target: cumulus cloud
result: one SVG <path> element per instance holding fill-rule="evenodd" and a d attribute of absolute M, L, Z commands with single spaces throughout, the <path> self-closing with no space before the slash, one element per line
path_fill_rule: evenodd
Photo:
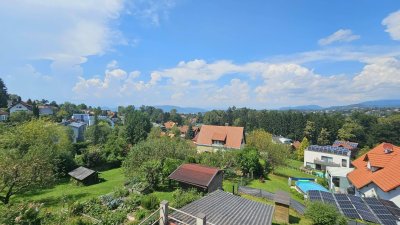
<path fill-rule="evenodd" d="M 386 30 L 384 31 L 388 32 L 393 40 L 400 40 L 400 10 L 390 14 L 382 21 L 382 25 L 386 26 Z"/>
<path fill-rule="evenodd" d="M 356 40 L 360 38 L 360 36 L 358 35 L 353 34 L 352 30 L 348 29 L 339 29 L 339 30 L 335 32 L 327 37 L 320 39 L 318 43 L 323 46 L 331 44 L 335 42 L 350 42 Z"/>
<path fill-rule="evenodd" d="M 395 57 L 375 57 L 368 60 L 360 72 L 354 75 L 346 74 L 328 75 L 316 73 L 312 68 L 294 63 L 272 63 L 264 61 L 254 61 L 242 64 L 234 63 L 230 61 L 222 61 L 208 62 L 204 60 L 196 60 L 178 63 L 176 67 L 151 72 L 147 80 L 137 79 L 143 75 L 138 71 L 128 73 L 120 69 L 106 70 L 104 77 L 95 77 L 88 79 L 82 79 L 75 85 L 74 92 L 81 94 L 87 93 L 102 98 L 113 98 L 125 99 L 129 96 L 147 96 L 151 104 L 158 102 L 165 104 L 172 104 L 207 107 L 212 106 L 226 107 L 230 105 L 243 106 L 258 106 L 262 105 L 267 108 L 291 105 L 311 104 L 332 105 L 351 103 L 367 99 L 388 98 L 400 97 L 399 85 L 400 61 Z"/>

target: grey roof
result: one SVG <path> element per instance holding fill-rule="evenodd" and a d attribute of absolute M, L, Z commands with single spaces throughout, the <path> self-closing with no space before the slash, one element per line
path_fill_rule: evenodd
<path fill-rule="evenodd" d="M 289 207 L 291 200 L 289 194 L 289 193 L 282 191 L 277 191 L 274 196 L 274 200 L 276 203 L 280 203 L 281 204 L 288 205 Z"/>
<path fill-rule="evenodd" d="M 94 173 L 96 173 L 96 171 L 86 168 L 81 166 L 74 170 L 68 173 L 70 176 L 78 180 L 82 180 L 81 181 L 88 177 Z"/>
<path fill-rule="evenodd" d="M 73 127 L 74 127 L 78 128 L 86 125 L 86 123 L 80 122 L 73 122 L 67 125 Z"/>
<path fill-rule="evenodd" d="M 197 217 L 199 213 L 205 214 L 208 222 L 213 224 L 220 225 L 268 225 L 272 223 L 272 221 L 274 210 L 274 206 L 261 203 L 250 200 L 219 190 L 217 190 L 200 199 L 193 202 L 181 208 L 180 210 Z M 178 212 L 174 212 L 171 216 L 191 225 L 195 225 L 196 223 L 195 219 L 193 218 Z"/>

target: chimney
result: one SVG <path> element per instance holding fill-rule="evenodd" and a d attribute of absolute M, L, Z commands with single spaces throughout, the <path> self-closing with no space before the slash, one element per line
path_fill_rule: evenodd
<path fill-rule="evenodd" d="M 386 143 L 383 145 L 384 151 L 385 154 L 389 154 L 389 153 L 393 152 L 393 145 L 389 144 L 390 143 Z"/>

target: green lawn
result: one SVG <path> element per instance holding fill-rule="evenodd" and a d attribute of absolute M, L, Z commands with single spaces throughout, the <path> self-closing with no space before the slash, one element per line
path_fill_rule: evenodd
<path fill-rule="evenodd" d="M 287 167 L 277 167 L 274 172 L 276 174 L 287 177 L 291 177 L 306 178 L 315 178 L 315 176 L 314 175 L 303 172 L 302 171 Z"/>
<path fill-rule="evenodd" d="M 100 183 L 88 186 L 78 186 L 70 182 L 59 184 L 52 188 L 46 189 L 41 190 L 33 192 L 29 192 L 22 195 L 18 195 L 13 197 L 11 201 L 32 201 L 44 203 L 44 207 L 49 208 L 60 207 L 64 203 L 66 203 L 78 200 L 85 200 L 112 192 L 114 190 L 119 188 L 123 186 L 124 180 L 124 176 L 123 172 L 121 168 L 109 170 L 100 173 L 99 177 L 105 180 Z"/>
<path fill-rule="evenodd" d="M 294 160 L 292 159 L 288 159 L 287 163 L 289 166 L 299 168 L 303 166 L 303 161 Z"/>

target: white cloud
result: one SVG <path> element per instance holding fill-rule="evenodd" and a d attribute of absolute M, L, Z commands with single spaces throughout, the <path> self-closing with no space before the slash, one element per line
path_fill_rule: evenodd
<path fill-rule="evenodd" d="M 102 54 L 109 50 L 115 44 L 126 42 L 120 33 L 111 22 L 118 18 L 124 4 L 123 0 L 101 0 L 67 1 L 60 0 L 50 1 L 41 0 L 37 1 L 17 0 L 15 1 L 3 1 L 0 5 L 0 27 L 2 27 L 2 34 L 0 37 L 0 47 L 3 55 L 10 58 L 30 60 L 40 60 L 44 59 L 53 61 L 57 64 L 63 64 L 68 63 L 68 67 L 85 62 L 88 56 Z"/>
<path fill-rule="evenodd" d="M 382 21 L 382 25 L 386 26 L 386 30 L 384 31 L 388 32 L 393 40 L 400 40 L 400 10 L 390 14 Z"/>
<path fill-rule="evenodd" d="M 167 19 L 169 14 L 169 12 L 175 5 L 175 0 L 138 0 L 131 2 L 131 8 L 129 12 L 130 13 L 144 20 L 148 21 L 152 24 L 156 26 L 160 25 L 162 19 Z"/>
<path fill-rule="evenodd" d="M 360 36 L 358 35 L 353 34 L 352 30 L 348 29 L 340 29 L 337 31 L 325 38 L 320 39 L 318 43 L 320 44 L 318 45 L 327 45 L 331 44 L 335 42 L 350 42 L 356 40 L 360 38 Z"/>

